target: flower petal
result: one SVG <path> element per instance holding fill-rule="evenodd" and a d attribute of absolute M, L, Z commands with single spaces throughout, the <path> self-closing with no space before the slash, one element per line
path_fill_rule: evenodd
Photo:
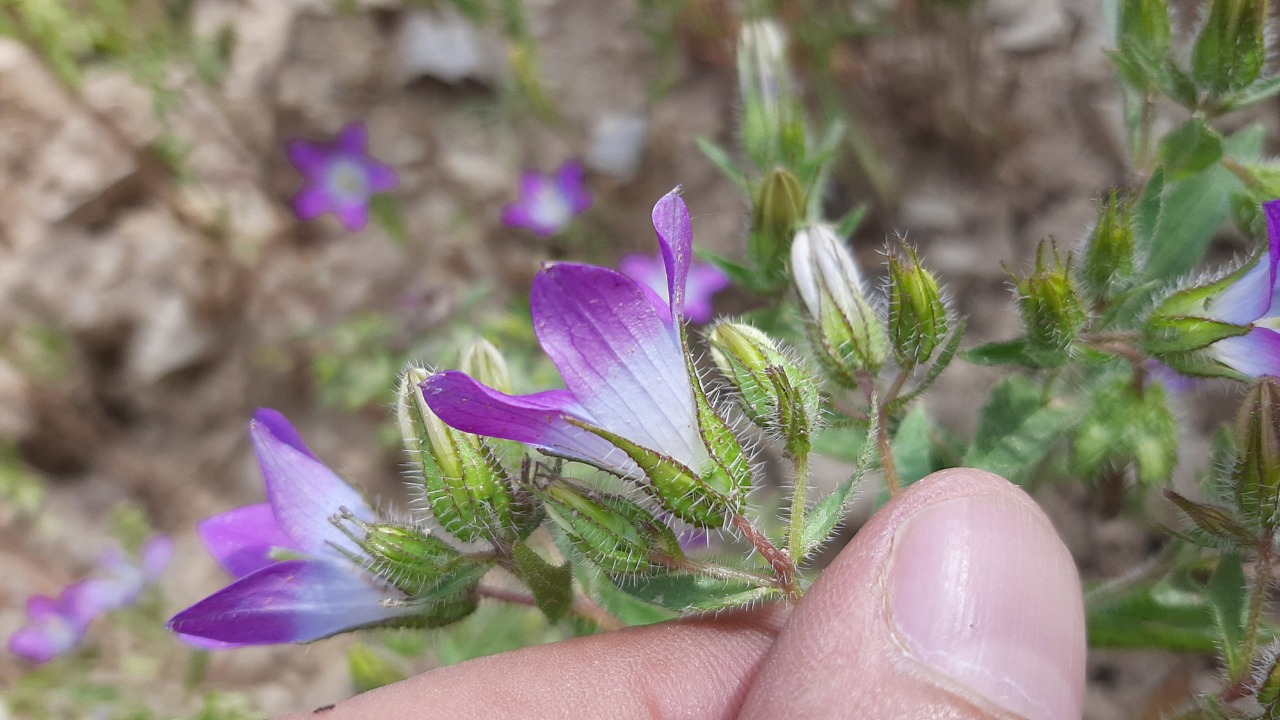
<path fill-rule="evenodd" d="M 1208 306 L 1208 316 L 1212 319 L 1239 325 L 1248 325 L 1264 316 L 1272 303 L 1272 271 L 1266 258 L 1259 258 L 1233 282 L 1214 298 Z"/>
<path fill-rule="evenodd" d="M 371 193 L 376 193 L 388 191 L 397 187 L 399 183 L 398 176 L 393 168 L 377 161 L 367 160 L 364 164 L 366 172 L 368 187 Z"/>
<path fill-rule="evenodd" d="M 357 566 L 340 561 L 309 559 L 280 562 L 254 572 L 181 612 L 169 621 L 167 628 L 182 635 L 221 642 L 247 645 L 312 641 L 345 631 L 377 624 L 412 612 L 409 608 L 383 605 L 385 599 L 399 599 L 397 591 L 378 587 Z"/>
<path fill-rule="evenodd" d="M 1266 328 L 1258 327 L 1241 336 L 1225 338 L 1213 344 L 1211 348 L 1214 357 L 1227 366 L 1245 375 L 1255 378 L 1266 376 L 1280 377 L 1280 333 Z"/>
<path fill-rule="evenodd" d="M 423 396 L 428 405 L 445 423 L 458 430 L 478 435 L 501 438 L 532 445 L 550 454 L 581 460 L 621 475 L 629 475 L 639 471 L 630 458 L 605 440 L 569 422 L 568 417 L 592 424 L 598 424 L 568 391 L 556 390 L 523 396 L 510 396 L 488 387 L 461 372 L 447 371 L 432 375 L 422 385 Z"/>
<path fill-rule="evenodd" d="M 63 596 L 56 600 L 45 596 L 32 596 L 28 602 L 28 623 L 13 633 L 9 638 L 8 647 L 11 653 L 36 664 L 42 664 L 72 649 L 83 639 L 85 625 L 66 606 L 69 597 L 65 590 Z"/>
<path fill-rule="evenodd" d="M 556 181 L 559 191 L 571 208 L 573 213 L 577 214 L 589 209 L 592 204 L 592 197 L 587 191 L 584 184 L 584 168 L 580 163 L 572 161 L 566 161 L 559 169 L 556 175 Z"/>
<path fill-rule="evenodd" d="M 250 425 L 250 436 L 258 458 L 272 511 L 279 526 L 298 548 L 309 553 L 334 557 L 342 555 L 335 547 L 354 553 L 360 552 L 353 542 L 329 521 L 343 507 L 365 522 L 376 522 L 376 514 L 360 494 L 311 454 L 287 420 L 275 410 L 259 409 Z"/>
<path fill-rule="evenodd" d="M 694 262 L 689 271 L 685 307 L 687 318 L 694 323 L 706 323 L 714 316 L 713 296 L 728 287 L 731 283 L 730 278 L 713 263 Z"/>
<path fill-rule="evenodd" d="M 535 279 L 531 296 L 532 315 L 540 344 L 559 369 L 569 390 L 601 427 L 663 453 L 696 470 L 702 469 L 708 457 L 697 428 L 694 400 L 679 329 L 667 324 L 655 311 L 645 290 L 637 282 L 608 268 L 562 263 L 545 268 Z"/>
<path fill-rule="evenodd" d="M 335 145 L 337 150 L 350 155 L 367 156 L 368 138 L 366 124 L 362 121 L 354 121 L 343 127 L 338 136 Z"/>
<path fill-rule="evenodd" d="M 618 267 L 621 272 L 634 280 L 646 290 L 651 304 L 665 324 L 672 325 L 669 300 L 662 296 L 668 293 L 665 267 L 661 253 L 650 255 L 639 253 L 629 253 L 620 259 Z"/>
<path fill-rule="evenodd" d="M 329 148 L 321 144 L 299 139 L 289 141 L 286 147 L 286 153 L 291 162 L 303 176 L 309 179 L 316 177 L 322 174 L 330 161 L 333 151 Z"/>
<path fill-rule="evenodd" d="M 152 582 L 158 578 L 170 564 L 175 554 L 175 544 L 171 535 L 159 534 L 154 536 L 145 543 L 141 551 L 141 568 L 148 583 Z"/>
<path fill-rule="evenodd" d="M 687 275 L 692 259 L 692 246 L 693 238 L 690 216 L 686 205 L 680 195 L 682 189 L 678 186 L 655 203 L 652 213 L 652 222 L 659 239 L 662 253 L 665 262 L 670 304 L 672 315 L 678 318 L 684 318 L 684 298 Z"/>
<path fill-rule="evenodd" d="M 306 186 L 300 190 L 293 200 L 293 210 L 300 221 L 310 221 L 329 211 L 333 205 L 331 197 L 324 189 L 318 186 Z"/>
<path fill-rule="evenodd" d="M 348 231 L 358 232 L 364 229 L 368 224 L 370 213 L 370 203 L 366 202 L 335 206 L 333 210 L 334 214 Z"/>
<path fill-rule="evenodd" d="M 276 562 L 270 554 L 273 548 L 300 550 L 278 524 L 269 503 L 262 503 L 234 509 L 208 518 L 198 524 L 198 533 L 209 552 L 229 574 L 237 579 Z"/>

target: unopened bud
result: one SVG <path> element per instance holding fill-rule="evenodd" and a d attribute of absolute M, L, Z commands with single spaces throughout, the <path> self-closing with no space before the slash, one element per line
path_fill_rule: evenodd
<path fill-rule="evenodd" d="M 1042 242 L 1038 249 L 1035 270 L 1030 276 L 1014 279 L 1020 295 L 1018 299 L 1020 312 L 1027 330 L 1027 348 L 1037 361 L 1047 366 L 1059 365 L 1065 362 L 1080 331 L 1089 318 L 1072 279 L 1070 269 L 1070 255 L 1064 262 L 1051 244 Z"/>
<path fill-rule="evenodd" d="M 1172 31 L 1167 0 L 1121 0 L 1118 4 L 1117 40 L 1121 47 L 1136 47 L 1157 60 L 1162 60 L 1171 40 Z"/>
<path fill-rule="evenodd" d="M 564 480 L 555 480 L 533 490 L 547 508 L 548 515 L 565 533 L 574 546 L 589 560 L 609 573 L 634 574 L 656 571 L 682 559 L 684 555 L 677 536 L 669 526 L 637 504 L 625 498 L 583 488 Z"/>
<path fill-rule="evenodd" d="M 406 450 L 422 475 L 426 497 L 438 522 L 448 532 L 464 542 L 505 537 L 514 526 L 512 490 L 506 473 L 483 438 L 450 428 L 433 413 L 424 400 L 419 386 L 430 376 L 428 372 L 420 368 L 409 368 L 403 376 L 397 399 L 397 417 Z"/>
<path fill-rule="evenodd" d="M 1098 219 L 1085 253 L 1081 273 L 1083 283 L 1096 299 L 1106 301 L 1128 288 L 1135 274 L 1136 267 L 1135 252 L 1135 236 L 1131 207 L 1115 190 L 1100 203 Z"/>
<path fill-rule="evenodd" d="M 364 557 L 352 556 L 355 560 L 363 561 L 369 571 L 404 592 L 412 601 L 422 603 L 450 603 L 471 593 L 489 567 L 488 563 L 476 562 L 463 555 L 450 544 L 422 529 L 397 524 L 364 522 L 348 511 L 335 518 L 335 525 L 363 551 Z"/>
<path fill-rule="evenodd" d="M 1247 87 L 1257 80 L 1264 64 L 1266 55 L 1265 28 L 1267 9 L 1267 0 L 1210 0 L 1208 14 L 1195 43 L 1192 54 L 1192 75 L 1198 87 L 1213 96 L 1218 96 Z"/>
<path fill-rule="evenodd" d="M 721 372 L 737 390 L 742 410 L 752 422 L 783 440 L 790 454 L 801 455 L 809 452 L 811 435 L 819 413 L 819 397 L 815 378 L 764 332 L 748 325 L 723 322 L 714 327 L 708 337 L 713 359 Z"/>
<path fill-rule="evenodd" d="M 898 363 L 906 368 L 927 363 L 948 332 L 948 316 L 936 278 L 920 264 L 918 255 L 914 249 L 904 245 L 901 253 L 891 254 L 888 259 L 889 285 L 888 326 L 891 346 Z"/>
<path fill-rule="evenodd" d="M 797 88 L 789 66 L 786 31 L 774 20 L 763 19 L 743 23 L 737 55 L 738 72 L 743 108 L 741 134 L 745 152 L 757 167 L 763 169 L 778 165 L 792 166 L 802 157 L 805 150 L 805 132 Z"/>
<path fill-rule="evenodd" d="M 1277 525 L 1277 502 L 1280 497 L 1280 386 L 1269 377 L 1255 384 L 1246 396 L 1235 422 L 1235 439 L 1239 457 L 1233 476 L 1237 501 L 1241 514 L 1269 529 Z"/>
<path fill-rule="evenodd" d="M 513 394 L 514 388 L 510 373 L 505 360 L 496 347 L 489 341 L 482 338 L 476 340 L 463 351 L 459 364 L 459 369 L 481 383 L 506 394 Z"/>
<path fill-rule="evenodd" d="M 790 171 L 777 166 L 766 175 L 756 194 L 753 211 L 753 225 L 750 238 L 749 252 L 755 265 L 769 273 L 781 275 L 789 246 L 794 236 L 796 227 L 805 217 L 806 203 L 804 190 L 798 178 Z"/>
<path fill-rule="evenodd" d="M 792 245 L 791 267 L 796 289 L 806 313 L 811 320 L 809 333 L 819 360 L 835 380 L 848 387 L 856 387 L 859 372 L 876 372 L 889 356 L 884 324 L 865 297 L 855 261 L 829 226 L 815 225 L 799 231 Z"/>

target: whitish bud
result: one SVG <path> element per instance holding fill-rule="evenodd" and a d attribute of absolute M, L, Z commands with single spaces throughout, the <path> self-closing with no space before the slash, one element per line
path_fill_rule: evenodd
<path fill-rule="evenodd" d="M 927 363 L 948 332 L 948 316 L 936 278 L 920 264 L 918 255 L 913 248 L 904 245 L 901 252 L 890 255 L 888 260 L 889 282 L 889 301 L 888 324 L 891 347 L 899 364 L 907 368 Z"/>
<path fill-rule="evenodd" d="M 514 388 L 510 373 L 505 360 L 496 347 L 486 339 L 477 339 L 463 351 L 459 365 L 460 370 L 483 384 L 506 394 L 513 394 Z"/>
<path fill-rule="evenodd" d="M 743 23 L 738 49 L 737 62 L 743 109 L 741 133 L 744 149 L 757 168 L 764 169 L 777 165 L 793 166 L 805 153 L 805 133 L 798 91 L 789 66 L 786 32 L 778 23 L 767 18 Z"/>
<path fill-rule="evenodd" d="M 804 309 L 810 320 L 809 334 L 819 360 L 834 379 L 848 387 L 857 386 L 859 372 L 876 372 L 889 356 L 884 324 L 865 297 L 855 261 L 831 228 L 825 225 L 814 225 L 798 232 L 792 244 L 791 269 L 796 289 Z"/>

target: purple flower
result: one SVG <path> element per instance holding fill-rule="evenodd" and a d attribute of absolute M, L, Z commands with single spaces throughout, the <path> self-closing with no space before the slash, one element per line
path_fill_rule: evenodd
<path fill-rule="evenodd" d="M 371 158 L 367 149 L 367 131 L 363 122 L 356 121 L 346 125 L 332 143 L 319 143 L 298 139 L 290 141 L 287 147 L 288 157 L 303 176 L 305 184 L 294 199 L 294 211 L 301 221 L 311 220 L 331 211 L 348 230 L 361 231 L 368 223 L 371 199 L 375 194 L 393 189 L 398 185 L 397 175 L 392 168 Z"/>
<path fill-rule="evenodd" d="M 1209 355 L 1222 364 L 1249 377 L 1280 376 L 1280 304 L 1278 300 L 1277 271 L 1280 260 L 1280 199 L 1264 203 L 1269 239 L 1269 250 L 1239 274 L 1238 278 L 1223 291 L 1205 302 L 1205 318 L 1250 328 L 1246 334 L 1219 340 L 1207 348 Z"/>
<path fill-rule="evenodd" d="M 58 598 L 37 595 L 29 598 L 27 607 L 28 623 L 13 633 L 9 640 L 9 649 L 12 654 L 37 664 L 42 664 L 75 648 L 83 640 L 86 628 L 97 615 L 93 610 L 92 603 L 86 603 L 84 596 L 85 583 L 77 583 L 64 589 Z"/>
<path fill-rule="evenodd" d="M 521 178 L 521 196 L 519 200 L 504 207 L 501 221 L 508 226 L 527 228 L 542 238 L 556 234 L 565 228 L 573 217 L 583 212 L 591 206 L 593 200 L 584 185 L 584 171 L 582 165 L 568 160 L 553 175 L 534 171 L 526 171 Z"/>
<path fill-rule="evenodd" d="M 143 545 L 139 564 L 135 564 L 123 553 L 118 550 L 109 550 L 99 562 L 98 567 L 102 574 L 82 581 L 81 599 L 94 615 L 100 615 L 133 604 L 148 586 L 154 583 L 171 562 L 175 551 L 173 539 L 167 535 L 155 535 Z"/>
<path fill-rule="evenodd" d="M 544 267 L 535 280 L 530 298 L 534 325 L 540 344 L 560 370 L 567 388 L 514 397 L 488 387 L 458 371 L 435 373 L 421 385 L 427 405 L 446 423 L 461 431 L 522 442 L 549 454 L 586 462 L 622 476 L 644 477 L 632 457 L 589 428 L 598 428 L 660 453 L 699 474 L 714 463 L 702 438 L 683 333 L 686 281 L 692 258 L 692 231 L 688 209 L 676 190 L 657 201 L 652 214 L 668 277 L 665 298 L 649 286 L 608 268 L 562 262 Z"/>
<path fill-rule="evenodd" d="M 303 442 L 294 428 L 279 412 L 259 408 L 250 425 L 250 434 L 265 482 L 268 502 L 239 508 L 208 518 L 198 529 L 210 553 L 237 579 L 232 584 L 176 615 L 167 626 L 198 645 L 210 647 L 311 641 L 345 631 L 380 624 L 412 613 L 400 591 L 385 585 L 358 564 L 367 555 L 330 519 L 343 511 L 364 522 L 377 522 L 376 514 L 362 496 L 321 462 Z"/>
<path fill-rule="evenodd" d="M 692 322 L 701 324 L 709 321 L 714 313 L 712 298 L 715 294 L 729 287 L 731 282 L 728 276 L 712 263 L 693 262 L 688 270 L 685 298 L 685 316 Z M 632 253 L 622 257 L 619 266 L 621 272 L 661 294 L 667 288 L 666 265 L 662 254 L 649 255 Z"/>

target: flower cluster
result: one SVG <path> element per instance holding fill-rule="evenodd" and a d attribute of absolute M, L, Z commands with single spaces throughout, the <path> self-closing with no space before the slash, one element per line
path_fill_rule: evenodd
<path fill-rule="evenodd" d="M 168 566 L 173 556 L 175 546 L 168 535 L 156 535 L 143 545 L 139 562 L 135 563 L 119 550 L 110 550 L 101 558 L 96 575 L 65 588 L 57 598 L 38 595 L 30 598 L 27 606 L 28 623 L 9 637 L 9 649 L 13 654 L 37 664 L 44 663 L 77 647 L 83 639 L 90 624 L 99 617 L 134 603 Z"/>

